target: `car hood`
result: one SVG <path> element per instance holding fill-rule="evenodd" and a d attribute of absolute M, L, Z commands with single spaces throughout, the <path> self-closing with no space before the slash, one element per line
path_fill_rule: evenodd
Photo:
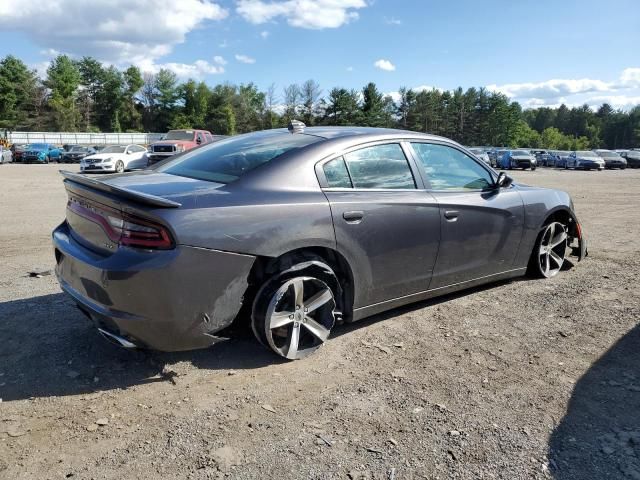
<path fill-rule="evenodd" d="M 113 186 L 160 197 L 180 203 L 186 208 L 195 207 L 199 196 L 213 194 L 222 194 L 220 190 L 225 184 L 195 179 L 148 170 L 110 176 L 106 178 L 101 176 L 100 180 L 104 183 Z"/>
<path fill-rule="evenodd" d="M 604 162 L 604 159 L 600 157 L 591 157 L 581 156 L 577 156 L 575 157 L 579 160 L 587 161 L 600 162 Z"/>
<path fill-rule="evenodd" d="M 531 161 L 532 159 L 532 157 L 527 155 L 512 155 L 511 159 L 512 158 L 516 160 L 527 160 Z"/>
<path fill-rule="evenodd" d="M 125 154 L 111 153 L 107 153 L 103 154 L 96 154 L 88 155 L 84 157 L 84 160 L 101 160 L 103 161 L 109 159 L 118 159 L 122 158 Z"/>

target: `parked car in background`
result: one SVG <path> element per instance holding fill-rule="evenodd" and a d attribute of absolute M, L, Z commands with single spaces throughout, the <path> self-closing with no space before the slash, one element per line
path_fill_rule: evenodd
<path fill-rule="evenodd" d="M 552 167 L 555 165 L 555 159 L 548 150 L 544 149 L 532 149 L 531 152 L 536 158 L 537 166 Z"/>
<path fill-rule="evenodd" d="M 190 130 L 172 130 L 167 133 L 163 140 L 150 144 L 147 156 L 148 164 L 150 165 L 161 161 L 174 155 L 211 142 L 213 141 L 213 136 L 209 131 L 192 129 Z"/>
<path fill-rule="evenodd" d="M 528 150 L 517 149 L 519 150 L 507 150 L 498 161 L 498 168 L 511 169 L 518 168 L 535 170 L 537 166 L 536 159 Z"/>
<path fill-rule="evenodd" d="M 498 168 L 498 163 L 501 158 L 507 151 L 507 149 L 503 148 L 495 148 L 496 147 L 493 148 L 487 152 L 490 158 L 491 164 L 494 168 Z"/>
<path fill-rule="evenodd" d="M 60 158 L 60 163 L 79 163 L 85 157 L 92 154 L 96 153 L 94 149 L 90 147 L 79 145 L 69 145 L 67 151 L 63 152 Z"/>
<path fill-rule="evenodd" d="M 571 152 L 569 151 L 562 151 L 554 150 L 549 152 L 553 160 L 555 168 L 566 168 L 569 156 Z"/>
<path fill-rule="evenodd" d="M 97 178 L 63 171 L 67 196 L 66 219 L 53 231 L 57 276 L 62 288 L 109 340 L 126 348 L 146 347 L 161 350 L 184 350 L 207 347 L 217 342 L 216 333 L 247 317 L 259 342 L 279 356 L 293 361 L 315 352 L 328 340 L 335 323 L 356 321 L 390 309 L 481 284 L 530 274 L 547 279 L 560 274 L 568 252 L 583 258 L 588 249 L 569 194 L 562 191 L 521 185 L 491 168 L 451 140 L 415 132 L 355 127 L 305 127 L 298 121 L 290 128 L 261 131 L 236 136 L 189 151 L 141 172 Z"/>
<path fill-rule="evenodd" d="M 472 147 L 468 149 L 468 150 L 488 165 L 492 166 L 491 165 L 491 161 L 489 156 L 487 152 L 488 151 L 483 148 L 479 147 Z"/>
<path fill-rule="evenodd" d="M 10 148 L 13 154 L 13 162 L 15 163 L 19 163 L 23 161 L 23 155 L 25 151 L 28 146 L 27 144 L 13 144 Z"/>
<path fill-rule="evenodd" d="M 85 157 L 81 161 L 81 172 L 110 172 L 121 173 L 126 170 L 139 169 L 146 167 L 146 155 L 147 149 L 141 145 L 131 144 L 126 145 L 117 145 L 107 146 L 99 152 Z"/>
<path fill-rule="evenodd" d="M 61 149 L 52 144 L 46 143 L 33 143 L 26 146 L 25 150 L 22 155 L 22 163 L 43 163 L 47 164 L 53 160 L 57 160 L 60 155 Z"/>
<path fill-rule="evenodd" d="M 605 168 L 610 169 L 616 168 L 623 169 L 627 168 L 627 160 L 620 155 L 616 152 L 609 150 L 601 149 L 597 149 L 593 151 L 604 160 L 605 164 Z"/>
<path fill-rule="evenodd" d="M 574 151 L 570 153 L 564 168 L 568 169 L 568 168 L 589 170 L 593 169 L 600 170 L 604 170 L 605 166 L 605 163 L 603 159 L 593 151 Z"/>
<path fill-rule="evenodd" d="M 627 166 L 630 168 L 640 168 L 640 151 L 636 150 L 630 150 L 624 151 L 620 154 L 627 162 Z"/>
<path fill-rule="evenodd" d="M 9 163 L 13 162 L 13 154 L 10 148 L 8 148 L 2 145 L 0 145 L 0 164 Z"/>

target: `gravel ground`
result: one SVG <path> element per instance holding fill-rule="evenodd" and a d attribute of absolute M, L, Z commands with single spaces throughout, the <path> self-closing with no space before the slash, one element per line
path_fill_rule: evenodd
<path fill-rule="evenodd" d="M 177 354 L 126 352 L 103 341 L 61 292 L 53 276 L 29 277 L 28 272 L 52 270 L 54 263 L 49 233 L 64 216 L 66 197 L 55 165 L 1 165 L 0 176 L 0 479 L 52 478 L 107 479 L 136 478 L 322 478 L 355 479 L 470 478 L 640 479 L 640 263 L 637 240 L 640 235 L 640 170 L 590 172 L 540 170 L 514 173 L 519 181 L 569 190 L 590 242 L 590 257 L 553 279 L 504 282 L 403 308 L 337 330 L 320 353 L 301 362 L 281 363 L 246 334 L 204 350 Z"/>

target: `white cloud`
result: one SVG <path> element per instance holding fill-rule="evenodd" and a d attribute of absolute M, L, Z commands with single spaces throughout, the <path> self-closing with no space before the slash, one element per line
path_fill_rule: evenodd
<path fill-rule="evenodd" d="M 396 69 L 395 65 L 390 62 L 389 60 L 384 59 L 380 59 L 374 62 L 374 66 L 379 69 L 386 71 L 393 71 Z"/>
<path fill-rule="evenodd" d="M 219 65 L 215 65 L 203 60 L 196 60 L 193 64 L 177 63 L 172 62 L 161 64 L 154 64 L 146 69 L 144 71 L 156 72 L 161 68 L 173 71 L 176 75 L 182 79 L 186 79 L 190 78 L 197 79 L 201 79 L 204 75 L 219 74 L 224 73 L 225 70 L 223 66 Z"/>
<path fill-rule="evenodd" d="M 613 84 L 600 80 L 588 79 L 584 79 L 554 79 L 542 82 L 532 83 L 521 83 L 500 85 L 488 85 L 487 89 L 504 93 L 506 95 L 511 98 L 535 97 L 540 98 L 556 98 L 562 95 L 571 95 L 594 92 L 603 92 L 612 91 Z"/>
<path fill-rule="evenodd" d="M 346 69 L 346 71 L 351 72 L 353 72 L 354 71 L 354 67 L 350 66 L 349 65 Z"/>
<path fill-rule="evenodd" d="M 622 86 L 624 86 L 632 88 L 636 87 L 640 87 L 640 68 L 626 68 L 622 73 L 620 79 Z"/>
<path fill-rule="evenodd" d="M 487 86 L 487 90 L 504 93 L 511 99 L 519 102 L 526 108 L 534 108 L 544 106 L 555 108 L 563 103 L 569 107 L 587 104 L 591 106 L 598 106 L 604 103 L 609 103 L 616 108 L 627 109 L 636 105 L 640 104 L 640 68 L 632 67 L 623 70 L 618 79 L 611 81 L 587 78 L 577 79 L 554 79 L 541 82 L 529 82 L 498 85 L 493 84 Z"/>
<path fill-rule="evenodd" d="M 268 37 L 270 34 L 271 33 L 265 30 L 260 32 L 260 36 L 264 39 L 268 38 Z"/>
<path fill-rule="evenodd" d="M 358 13 L 354 10 L 363 8 L 367 6 L 366 0 L 287 0 L 283 1 L 243 0 L 237 0 L 237 11 L 245 20 L 255 24 L 262 24 L 283 17 L 289 25 L 301 28 L 314 29 L 337 28 L 358 18 Z"/>
<path fill-rule="evenodd" d="M 213 59 L 214 63 L 218 64 L 219 65 L 226 65 L 228 62 L 221 56 L 214 56 Z"/>
<path fill-rule="evenodd" d="M 384 17 L 384 19 L 385 23 L 389 25 L 398 26 L 402 25 L 402 21 L 393 17 Z"/>
<path fill-rule="evenodd" d="M 255 59 L 246 55 L 240 54 L 235 54 L 235 59 L 239 62 L 247 64 L 253 64 L 257 61 Z"/>
<path fill-rule="evenodd" d="M 159 59 L 172 52 L 174 46 L 184 42 L 187 34 L 209 21 L 217 21 L 227 17 L 228 11 L 210 0 L 182 0 L 178 2 L 171 0 L 92 0 L 89 5 L 86 0 L 0 0 L 0 23 L 4 28 L 22 32 L 37 44 L 47 49 L 47 53 L 60 52 L 76 56 L 90 55 L 109 63 L 125 65 L 130 63 L 154 70 Z M 200 64 L 191 66 L 194 71 L 206 73 L 216 70 L 202 59 Z M 179 70 L 185 70 L 180 64 L 171 64 Z M 33 28 L 33 25 L 46 25 L 48 28 Z"/>

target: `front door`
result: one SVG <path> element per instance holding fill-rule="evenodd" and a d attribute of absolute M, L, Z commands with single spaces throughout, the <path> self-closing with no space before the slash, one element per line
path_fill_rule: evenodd
<path fill-rule="evenodd" d="M 323 189 L 331 207 L 338 250 L 346 256 L 358 280 L 354 295 L 354 309 L 427 290 L 435 263 L 440 235 L 440 220 L 439 207 L 433 196 L 423 190 L 415 165 L 407 160 L 400 142 L 373 145 L 355 149 L 324 164 L 321 171 L 325 178 Z"/>
<path fill-rule="evenodd" d="M 418 163 L 422 166 L 429 191 L 438 201 L 440 211 L 441 241 L 430 289 L 443 287 L 504 272 L 512 269 L 523 233 L 524 209 L 522 198 L 515 188 L 494 188 L 494 177 L 488 169 L 475 159 L 453 146 L 433 143 L 411 143 Z"/>

